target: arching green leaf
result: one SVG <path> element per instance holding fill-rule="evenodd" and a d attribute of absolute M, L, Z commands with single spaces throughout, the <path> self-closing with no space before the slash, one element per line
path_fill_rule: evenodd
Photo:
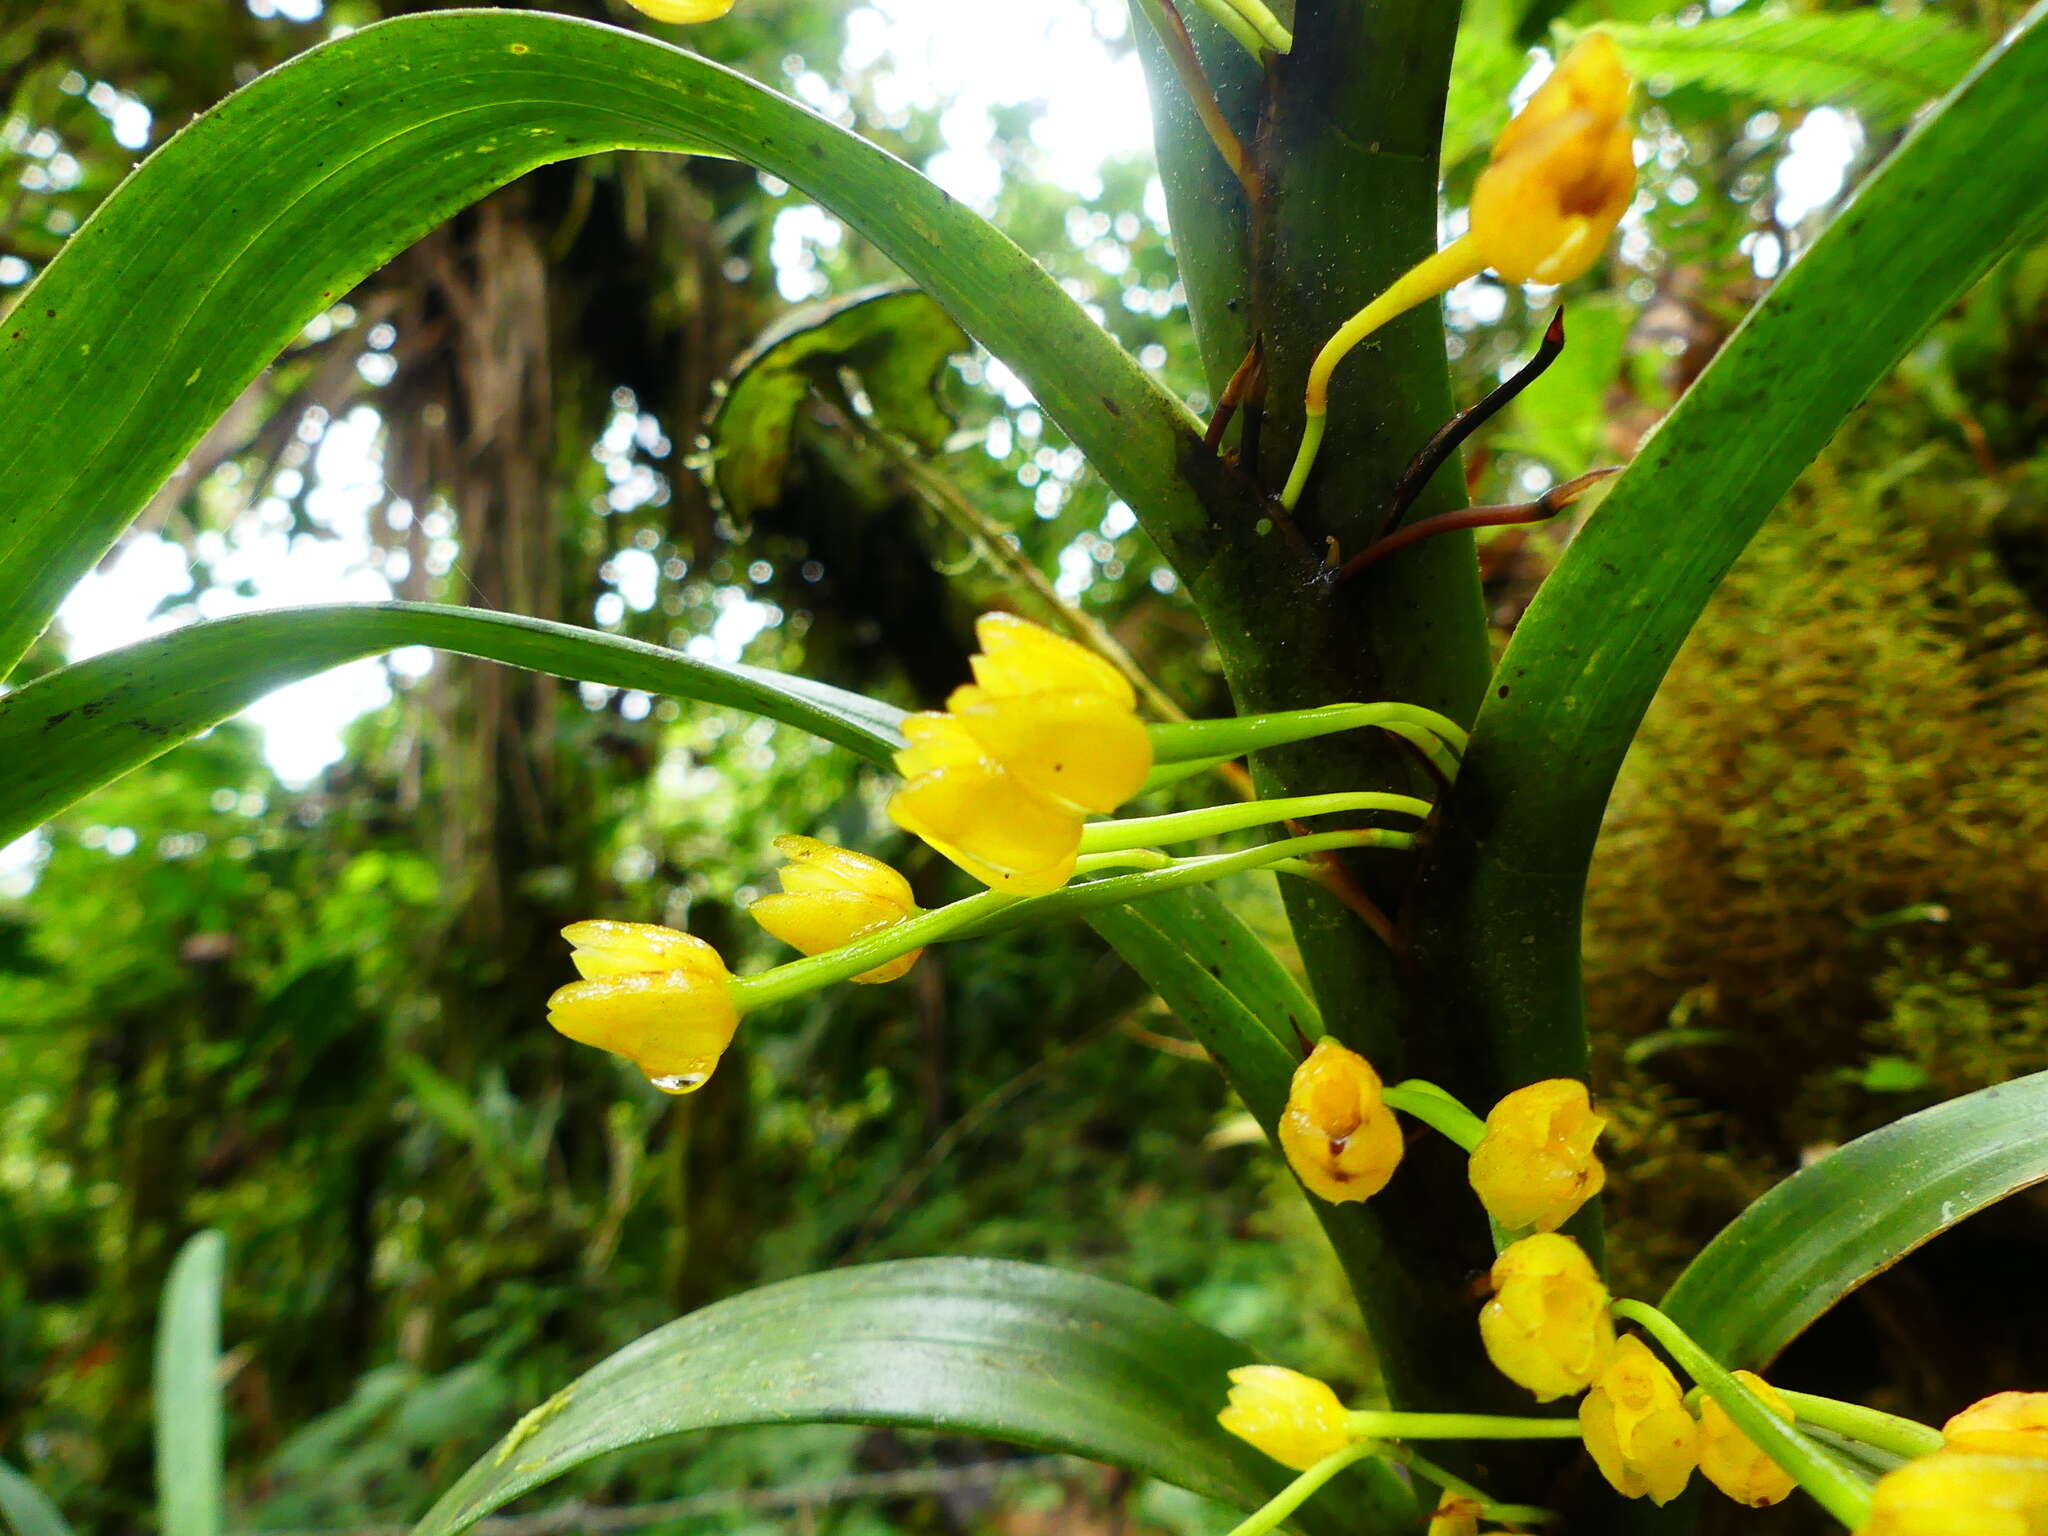
<path fill-rule="evenodd" d="M 709 1428 L 836 1421 L 939 1429 L 1079 1455 L 1136 1470 L 1241 1507 L 1257 1506 L 1293 1475 L 1217 1425 L 1231 1367 L 1251 1362 L 1245 1348 L 1141 1293 L 1091 1277 L 1025 1264 L 969 1259 L 929 1259 L 861 1266 L 796 1278 L 725 1300 L 664 1326 L 609 1358 L 524 1418 L 427 1513 L 414 1536 L 455 1536 L 503 1504 L 599 1456 Z M 1351 1476 L 1302 1512 L 1299 1528 L 1332 1536 L 1407 1531 L 1417 1518 L 1401 1484 L 1382 1466 L 1374 1476 Z"/>

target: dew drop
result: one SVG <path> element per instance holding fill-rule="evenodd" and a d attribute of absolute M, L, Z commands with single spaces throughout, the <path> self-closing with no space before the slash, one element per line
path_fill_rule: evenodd
<path fill-rule="evenodd" d="M 707 1082 L 710 1074 L 699 1071 L 653 1077 L 648 1078 L 651 1086 L 664 1093 L 679 1095 L 693 1092 Z"/>

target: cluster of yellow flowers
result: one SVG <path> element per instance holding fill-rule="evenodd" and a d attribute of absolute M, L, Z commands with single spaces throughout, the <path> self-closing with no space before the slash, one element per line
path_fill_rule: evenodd
<path fill-rule="evenodd" d="M 1468 1146 L 1470 1181 L 1505 1244 L 1490 1271 L 1491 1294 L 1478 1315 L 1481 1341 L 1494 1366 L 1542 1403 L 1578 1395 L 1577 1433 L 1605 1480 L 1624 1496 L 1666 1504 L 1683 1492 L 1695 1469 L 1731 1499 L 1754 1508 L 1776 1504 L 1796 1487 L 1796 1479 L 1754 1443 L 1713 1396 L 1703 1395 L 1696 1417 L 1675 1374 L 1639 1336 L 1617 1334 L 1613 1298 L 1581 1246 L 1556 1230 L 1602 1189 L 1606 1177 L 1593 1147 L 1604 1125 L 1581 1082 L 1544 1080 L 1503 1097 L 1481 1125 L 1453 1099 L 1427 1083 L 1387 1087 L 1365 1058 L 1326 1038 L 1297 1069 L 1279 1129 L 1280 1146 L 1309 1191 L 1331 1203 L 1364 1200 L 1386 1187 L 1403 1153 L 1395 1109 L 1412 1113 Z M 1975 1404 L 1946 1423 L 1940 1451 L 1905 1462 L 1878 1482 L 1861 1536 L 2048 1536 L 2048 1393 L 2007 1392 Z M 1289 1467 L 1306 1470 L 1375 1433 L 1395 1433 L 1403 1414 L 1350 1413 L 1325 1382 L 1280 1367 L 1256 1365 L 1234 1369 L 1220 1424 Z M 1431 1519 L 1430 1536 L 1473 1536 L 1486 1506 L 1451 1488 Z M 1750 1371 L 1732 1375 L 1776 1417 L 1791 1425 L 1797 1416 L 1783 1394 Z M 1495 1432 L 1500 1421 L 1468 1420 L 1473 1434 Z"/>
<path fill-rule="evenodd" d="M 1153 764 L 1153 748 L 1126 679 L 1093 653 L 1026 620 L 999 613 L 982 616 L 976 627 L 982 650 L 971 661 L 976 681 L 953 692 L 946 711 L 913 715 L 905 723 L 906 748 L 895 759 L 907 782 L 888 804 L 891 817 L 992 889 L 1014 898 L 1048 894 L 1073 877 L 1086 816 L 1112 812 L 1140 790 Z M 549 1001 L 549 1022 L 564 1035 L 629 1059 L 663 1092 L 686 1094 L 704 1085 L 731 1041 L 745 1005 L 744 989 L 711 946 L 684 932 L 652 924 L 597 920 L 565 928 L 582 981 L 561 987 Z M 780 872 L 781 892 L 760 897 L 748 910 L 765 930 L 809 956 L 825 955 L 921 916 L 908 881 L 885 862 L 808 837 L 785 834 L 773 843 L 788 862 Z M 886 983 L 908 973 L 923 951 L 915 947 L 848 978 L 862 984 Z"/>

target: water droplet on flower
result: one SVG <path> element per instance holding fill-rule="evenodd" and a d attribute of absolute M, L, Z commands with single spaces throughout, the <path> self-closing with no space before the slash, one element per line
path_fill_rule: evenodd
<path fill-rule="evenodd" d="M 709 1080 L 710 1072 L 695 1071 L 648 1078 L 650 1084 L 661 1092 L 678 1095 L 693 1092 Z"/>

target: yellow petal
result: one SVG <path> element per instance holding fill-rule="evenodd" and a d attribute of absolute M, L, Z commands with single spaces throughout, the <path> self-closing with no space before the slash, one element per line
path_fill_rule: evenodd
<path fill-rule="evenodd" d="M 1508 1230 L 1554 1231 L 1605 1186 L 1604 1168 L 1594 1154 L 1594 1143 L 1607 1122 L 1593 1111 L 1585 1084 L 1571 1079 L 1550 1079 L 1527 1086 L 1505 1096 L 1487 1116 L 1485 1133 L 1470 1159 L 1469 1181 L 1493 1220 Z"/>
<path fill-rule="evenodd" d="M 1092 692 L 1031 692 L 1000 697 L 983 689 L 963 687 L 949 701 L 949 710 L 985 753 L 1026 784 L 1053 799 L 1080 810 L 1108 815 L 1139 792 L 1154 760 L 1150 737 L 1130 706 Z"/>
<path fill-rule="evenodd" d="M 906 778 L 914 778 L 943 767 L 961 766 L 981 761 L 986 754 L 959 721 L 949 714 L 929 711 L 911 715 L 904 720 L 902 729 L 907 745 L 893 757 L 897 771 Z"/>
<path fill-rule="evenodd" d="M 681 971 L 620 975 L 572 983 L 557 990 L 549 1000 L 549 1023 L 566 1037 L 630 1059 L 657 1088 L 674 1093 L 691 1092 L 706 1082 L 736 1031 L 739 1015 L 729 990 L 729 976 L 720 964 L 718 976 Z"/>
<path fill-rule="evenodd" d="M 891 904 L 905 917 L 917 911 L 911 887 L 905 877 L 885 862 L 858 852 L 799 835 L 776 836 L 772 845 L 791 863 L 778 873 L 784 892 L 841 891 L 857 892 Z"/>
<path fill-rule="evenodd" d="M 991 885 L 1024 894 L 1015 882 L 1020 878 L 1034 887 L 1029 895 L 1055 889 L 1070 875 L 1080 839 L 1083 816 L 1044 797 L 992 764 L 979 762 L 937 769 L 909 781 L 889 802 L 889 814 L 895 822 Z M 1042 883 L 1064 867 L 1064 872 L 1051 886 Z M 992 871 L 1001 878 L 992 881 L 982 870 Z"/>
<path fill-rule="evenodd" d="M 638 9 L 656 20 L 676 24 L 700 23 L 722 17 L 732 9 L 735 0 L 628 0 Z"/>
<path fill-rule="evenodd" d="M 1607 1290 L 1581 1248 L 1570 1238 L 1557 1234 L 1539 1234 L 1514 1242 L 1496 1259 L 1490 1275 L 1496 1293 L 1479 1314 L 1482 1343 L 1496 1368 L 1544 1402 L 1588 1388 L 1603 1369 L 1616 1346 Z"/>
<path fill-rule="evenodd" d="M 1871 1519 L 1857 1536 L 2038 1536 L 2048 1529 L 2048 1458 L 2021 1458 L 1943 1451 L 1909 1461 L 1882 1476 L 1873 1491 Z"/>
<path fill-rule="evenodd" d="M 561 933 L 574 946 L 571 959 L 579 973 L 589 980 L 610 976 L 681 970 L 708 976 L 724 976 L 725 968 L 713 947 L 690 934 L 660 925 L 612 920 L 586 920 L 566 926 Z"/>
<path fill-rule="evenodd" d="M 862 892 L 843 890 L 814 890 L 765 895 L 750 905 L 749 913 L 766 931 L 808 955 L 821 954 L 904 921 L 908 914 L 900 905 Z M 854 976 L 854 981 L 871 984 L 897 979 L 914 965 L 921 949 Z"/>
<path fill-rule="evenodd" d="M 1019 617 L 1004 613 L 985 613 L 976 623 L 981 652 L 970 660 L 978 683 L 990 693 L 998 696 L 1043 691 L 1076 691 L 1100 694 L 1127 709 L 1135 708 L 1135 695 L 1129 682 L 1108 662 L 1085 647 Z"/>

